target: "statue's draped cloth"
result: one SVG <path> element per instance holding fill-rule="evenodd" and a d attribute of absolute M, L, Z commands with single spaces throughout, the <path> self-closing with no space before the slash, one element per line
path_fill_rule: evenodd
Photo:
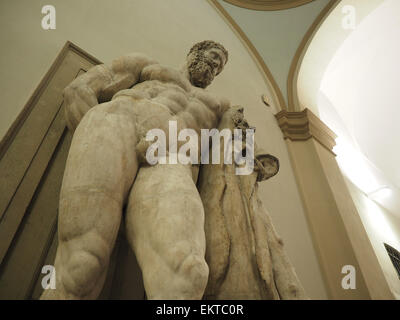
<path fill-rule="evenodd" d="M 236 164 L 224 164 L 222 160 L 219 164 L 206 164 L 201 166 L 198 185 L 205 212 L 206 258 L 209 268 L 209 279 L 204 299 L 308 299 L 284 250 L 282 241 L 277 235 L 269 216 L 258 195 L 258 181 L 266 180 L 277 173 L 279 169 L 279 164 L 277 159 L 255 148 L 255 168 L 253 173 L 249 175 L 236 175 L 235 170 Z M 244 119 L 237 119 L 238 112 L 233 108 L 226 112 L 220 123 L 219 132 L 226 127 L 233 131 Z M 223 144 L 221 140 L 221 149 Z"/>

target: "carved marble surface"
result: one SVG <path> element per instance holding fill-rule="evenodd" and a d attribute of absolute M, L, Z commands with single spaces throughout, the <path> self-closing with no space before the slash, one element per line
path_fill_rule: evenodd
<path fill-rule="evenodd" d="M 151 299 L 199 299 L 209 297 L 219 299 L 286 299 L 305 298 L 304 292 L 282 248 L 282 242 L 277 236 L 257 194 L 257 182 L 270 178 L 277 173 L 279 166 L 278 160 L 272 156 L 258 151 L 253 174 L 245 176 L 235 176 L 235 165 L 200 165 L 200 181 L 196 187 L 199 166 L 187 164 L 163 164 L 149 165 L 146 161 L 148 143 L 146 133 L 155 128 L 167 133 L 169 122 L 176 121 L 178 130 L 191 129 L 199 133 L 200 129 L 225 128 L 246 130 L 249 126 L 243 116 L 243 108 L 231 107 L 229 101 L 216 97 L 205 89 L 222 70 L 228 59 L 228 54 L 223 46 L 212 41 L 205 41 L 195 45 L 188 55 L 186 64 L 180 71 L 161 65 L 145 55 L 136 53 L 118 58 L 110 65 L 98 65 L 74 80 L 64 91 L 67 124 L 74 134 L 66 165 L 60 197 L 58 227 L 59 243 L 56 256 L 56 290 L 46 290 L 41 299 L 95 299 L 101 291 L 121 220 L 125 219 L 126 235 L 141 268 L 147 297 Z"/>

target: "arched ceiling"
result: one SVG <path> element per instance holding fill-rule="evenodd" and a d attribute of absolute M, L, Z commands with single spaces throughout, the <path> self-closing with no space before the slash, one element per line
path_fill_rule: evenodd
<path fill-rule="evenodd" d="M 308 3 L 315 0 L 223 0 L 234 5 L 245 8 L 255 10 L 269 11 L 270 10 L 280 10 L 287 9 L 300 6 Z"/>
<path fill-rule="evenodd" d="M 255 47 L 262 59 L 268 67 L 276 82 L 282 94 L 284 101 L 281 106 L 284 110 L 287 106 L 287 79 L 289 74 L 292 61 L 307 31 L 319 15 L 333 0 L 315 0 L 301 6 L 289 10 L 269 11 L 261 11 L 247 10 L 223 0 L 209 0 L 221 7 L 226 11 L 228 20 L 233 20 L 248 38 L 251 44 Z"/>
<path fill-rule="evenodd" d="M 400 170 L 398 165 L 400 157 L 397 120 L 400 116 L 398 105 L 400 98 L 400 92 L 397 87 L 400 70 L 398 60 L 400 49 L 398 38 L 400 23 L 396 14 L 400 9 L 399 0 L 373 0 L 366 2 L 355 0 L 343 0 L 325 21 L 314 37 L 303 59 L 297 81 L 299 104 L 313 110 L 342 139 L 338 146 L 347 144 L 350 148 L 342 148 L 342 154 L 338 153 L 338 161 L 341 157 L 343 164 L 355 164 L 346 174 L 364 193 L 371 194 L 376 190 L 385 188 L 390 189 L 393 195 L 379 202 L 394 213 L 400 212 Z M 355 8 L 356 25 L 354 29 L 343 28 L 342 21 L 346 14 L 342 7 L 346 5 Z M 359 160 L 349 156 L 354 149 L 361 155 Z M 363 163 L 367 166 L 365 171 L 359 170 Z M 372 179 L 366 179 L 369 174 Z"/>
<path fill-rule="evenodd" d="M 327 67 L 321 82 L 320 89 L 328 98 L 332 102 L 363 154 L 379 168 L 400 187 L 400 171 L 399 167 L 400 157 L 397 120 L 400 116 L 400 110 L 398 106 L 400 95 L 398 88 L 398 75 L 400 71 L 398 60 L 400 53 L 400 46 L 398 40 L 398 33 L 400 29 L 400 22 L 395 12 L 399 12 L 400 4 L 399 0 L 388 0 L 375 10 L 369 14 L 349 36 L 338 49 Z"/>

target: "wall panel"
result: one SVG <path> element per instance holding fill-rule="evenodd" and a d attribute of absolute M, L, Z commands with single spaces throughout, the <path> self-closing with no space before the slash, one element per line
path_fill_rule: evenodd
<path fill-rule="evenodd" d="M 41 285 L 43 274 L 41 274 L 42 267 L 47 264 L 53 265 L 57 246 L 57 219 L 59 194 L 66 160 L 72 137 L 66 126 L 64 115 L 62 93 L 63 88 L 77 76 L 100 62 L 71 43 L 67 42 L 19 116 L 0 144 L 0 299 L 38 299 L 43 289 Z M 123 260 L 129 255 L 128 268 L 133 271 L 125 275 L 131 282 L 119 276 L 118 283 L 133 283 L 134 286 L 125 291 L 125 297 L 144 297 L 144 292 L 140 272 L 133 254 L 124 245 L 120 251 L 117 245 L 114 252 L 106 284 L 101 297 L 108 299 L 113 291 L 115 297 L 120 295 L 119 287 L 114 285 L 113 278 L 118 259 Z M 122 232 L 116 244 L 126 241 Z M 125 255 L 119 258 L 118 253 Z"/>

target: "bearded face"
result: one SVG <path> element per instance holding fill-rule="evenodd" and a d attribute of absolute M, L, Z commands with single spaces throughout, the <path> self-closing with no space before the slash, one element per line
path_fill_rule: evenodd
<path fill-rule="evenodd" d="M 205 88 L 210 85 L 216 75 L 222 70 L 224 63 L 224 59 L 222 54 L 217 52 L 220 50 L 212 49 L 210 50 L 199 50 L 191 53 L 188 57 L 188 70 L 190 78 L 191 83 L 196 87 Z"/>

